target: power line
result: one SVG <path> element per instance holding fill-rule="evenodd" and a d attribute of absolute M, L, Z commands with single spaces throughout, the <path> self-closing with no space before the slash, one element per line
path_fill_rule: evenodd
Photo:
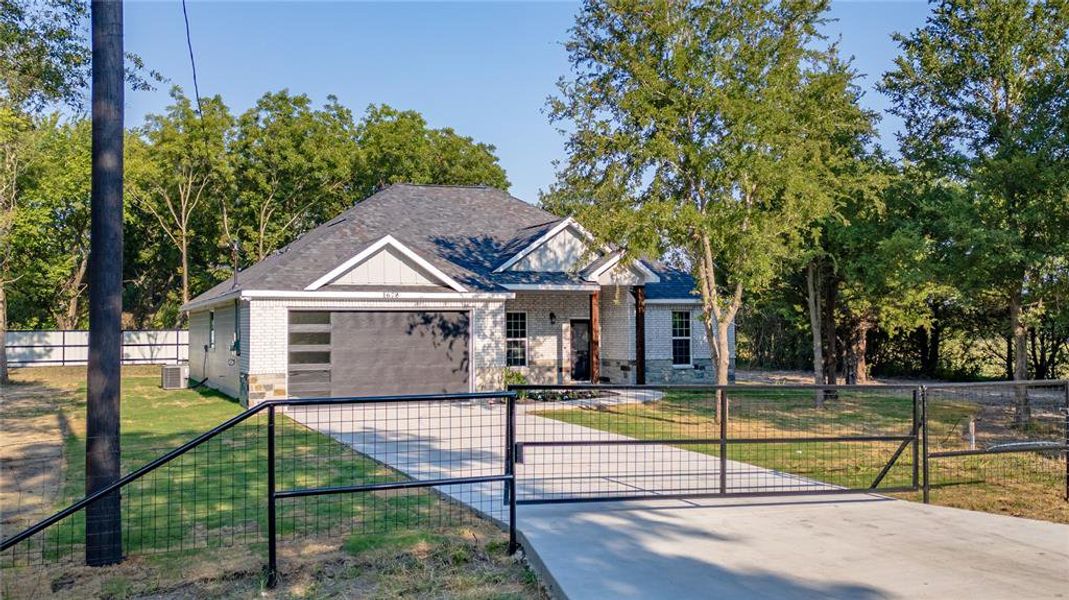
<path fill-rule="evenodd" d="M 181 0 L 182 9 L 184 20 L 187 45 L 189 57 L 191 65 L 195 97 L 197 105 L 198 113 L 203 119 L 203 112 L 201 104 L 201 99 L 198 82 L 197 71 L 193 48 L 191 40 L 190 27 L 186 0 Z"/>

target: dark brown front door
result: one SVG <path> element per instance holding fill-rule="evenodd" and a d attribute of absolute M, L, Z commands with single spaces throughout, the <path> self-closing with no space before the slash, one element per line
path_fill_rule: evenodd
<path fill-rule="evenodd" d="M 589 381 L 591 376 L 590 369 L 590 322 L 586 320 L 573 320 L 570 322 L 571 328 L 571 377 L 573 381 Z"/>

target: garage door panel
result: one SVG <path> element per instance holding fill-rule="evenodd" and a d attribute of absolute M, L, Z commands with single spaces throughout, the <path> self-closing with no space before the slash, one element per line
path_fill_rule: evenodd
<path fill-rule="evenodd" d="M 333 312 L 331 318 L 331 394 L 340 396 L 467 392 L 470 386 L 469 325 L 468 314 L 460 312 Z"/>

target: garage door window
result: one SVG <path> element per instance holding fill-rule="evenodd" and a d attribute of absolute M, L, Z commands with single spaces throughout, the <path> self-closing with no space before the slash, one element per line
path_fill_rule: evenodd
<path fill-rule="evenodd" d="M 506 314 L 506 365 L 512 367 L 522 367 L 527 365 L 527 334 L 526 313 L 520 312 L 511 312 Z"/>
<path fill-rule="evenodd" d="M 289 394 L 298 397 L 325 397 L 331 395 L 331 313 L 323 311 L 291 311 L 289 315 L 288 345 L 289 351 Z"/>

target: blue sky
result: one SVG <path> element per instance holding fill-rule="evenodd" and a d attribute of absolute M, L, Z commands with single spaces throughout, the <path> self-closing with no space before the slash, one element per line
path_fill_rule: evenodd
<path fill-rule="evenodd" d="M 563 157 L 563 140 L 543 114 L 544 101 L 568 67 L 562 45 L 579 4 L 569 2 L 489 3 L 226 2 L 189 1 L 188 7 L 201 95 L 220 94 L 235 113 L 245 110 L 265 91 L 286 88 L 321 101 L 332 93 L 359 115 L 369 103 L 382 103 L 423 113 L 433 127 L 451 126 L 462 134 L 494 144 L 511 181 L 513 195 L 531 202 L 554 180 L 552 161 Z M 897 50 L 889 35 L 921 26 L 929 9 L 925 2 L 843 1 L 834 1 L 828 33 L 840 37 L 843 55 L 854 55 L 857 71 L 868 76 L 862 80 L 866 106 L 882 112 L 887 102 L 872 86 L 891 65 Z M 128 1 L 126 5 L 126 45 L 153 69 L 193 93 L 180 1 Z M 167 84 L 155 91 L 127 93 L 127 125 L 140 125 L 146 113 L 159 112 L 168 104 Z M 893 151 L 898 120 L 885 116 L 880 126 L 883 144 Z"/>

